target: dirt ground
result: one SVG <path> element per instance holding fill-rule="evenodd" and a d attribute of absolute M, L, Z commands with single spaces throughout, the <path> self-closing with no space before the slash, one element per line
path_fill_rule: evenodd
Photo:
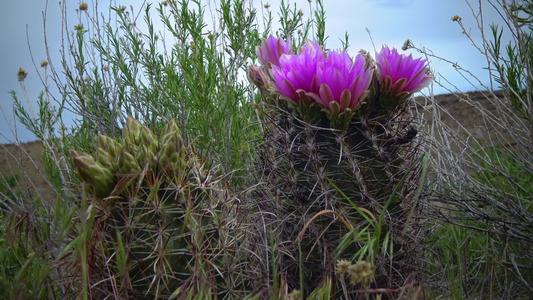
<path fill-rule="evenodd" d="M 0 168 L 1 180 L 12 175 L 18 175 L 19 179 L 18 189 L 25 193 L 32 193 L 41 198 L 48 198 L 51 200 L 55 199 L 56 193 L 48 182 L 44 173 L 44 169 L 42 161 L 43 149 L 43 144 L 39 141 L 24 143 L 19 146 L 12 144 L 4 145 L 0 145 Z"/>

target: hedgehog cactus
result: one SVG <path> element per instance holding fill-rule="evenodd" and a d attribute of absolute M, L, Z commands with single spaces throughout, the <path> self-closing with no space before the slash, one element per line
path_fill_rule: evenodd
<path fill-rule="evenodd" d="M 421 151 L 413 118 L 408 112 L 408 97 L 428 85 L 432 77 L 426 74 L 425 61 L 406 56 L 384 47 L 375 63 L 368 54 L 359 54 L 353 59 L 345 52 L 325 51 L 315 43 L 309 42 L 295 53 L 263 50 L 257 53 L 279 53 L 279 59 L 260 59 L 263 65 L 250 67 L 250 79 L 263 91 L 262 116 L 265 140 L 260 170 L 266 187 L 259 193 L 261 210 L 271 211 L 278 221 L 275 230 L 284 245 L 279 266 L 288 273 L 294 288 L 299 288 L 300 266 L 297 257 L 303 257 L 304 275 L 307 292 L 325 278 L 334 274 L 336 260 L 352 255 L 365 244 L 354 240 L 351 247 L 338 247 L 349 234 L 342 223 L 319 213 L 332 210 L 355 228 L 364 228 L 368 224 L 354 206 L 364 209 L 376 216 L 383 216 L 381 241 L 390 237 L 393 245 L 393 262 L 383 255 L 373 257 L 377 268 L 375 285 L 400 285 L 413 269 L 419 229 L 413 221 L 412 214 L 419 211 L 413 199 L 419 180 Z M 261 46 L 286 44 L 271 41 Z M 276 66 L 263 61 L 280 61 Z M 382 248 L 378 253 L 390 253 Z M 294 245 L 300 241 L 300 250 Z"/>
<path fill-rule="evenodd" d="M 92 241 L 89 272 L 90 292 L 93 298 L 102 298 L 113 293 L 121 298 L 168 298 L 173 292 L 177 295 L 193 295 L 197 292 L 228 290 L 234 288 L 224 284 L 221 278 L 228 278 L 233 274 L 223 274 L 227 263 L 222 252 L 232 248 L 231 231 L 224 225 L 234 217 L 234 212 L 229 209 L 227 191 L 221 186 L 220 179 L 214 175 L 213 170 L 205 169 L 205 161 L 196 155 L 191 145 L 185 146 L 182 141 L 178 127 L 174 121 L 170 121 L 161 131 L 158 136 L 129 116 L 123 129 L 122 139 L 115 140 L 102 135 L 98 135 L 98 144 L 95 157 L 72 149 L 70 152 L 74 165 L 90 196 L 90 203 L 94 208 L 94 221 L 91 236 L 95 237 Z"/>

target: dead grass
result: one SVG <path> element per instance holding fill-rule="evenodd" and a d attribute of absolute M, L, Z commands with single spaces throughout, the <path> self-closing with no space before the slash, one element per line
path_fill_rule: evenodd
<path fill-rule="evenodd" d="M 16 189 L 25 193 L 30 193 L 37 194 L 47 199 L 51 200 L 55 199 L 56 194 L 42 174 L 43 167 L 42 158 L 44 149 L 41 141 L 34 141 L 16 145 L 12 144 L 0 145 L 0 173 L 2 177 L 6 178 L 12 175 L 18 175 L 19 183 Z"/>

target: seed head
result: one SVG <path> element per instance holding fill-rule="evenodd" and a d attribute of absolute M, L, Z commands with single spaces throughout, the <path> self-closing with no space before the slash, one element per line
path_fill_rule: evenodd
<path fill-rule="evenodd" d="M 361 283 L 365 285 L 369 284 L 374 278 L 374 271 L 372 266 L 369 262 L 363 261 L 358 261 L 356 264 L 351 266 L 349 271 L 350 275 L 350 283 L 352 284 L 356 284 Z"/>
<path fill-rule="evenodd" d="M 87 11 L 88 7 L 87 3 L 83 2 L 79 4 L 79 8 L 77 8 L 81 11 Z"/>
<path fill-rule="evenodd" d="M 369 262 L 363 261 L 359 261 L 355 264 L 353 264 L 349 261 L 345 260 L 341 260 L 337 262 L 336 273 L 342 277 L 349 277 L 350 284 L 354 285 L 359 284 L 367 285 L 374 280 L 374 271 L 373 267 Z"/>
<path fill-rule="evenodd" d="M 347 275 L 351 266 L 352 266 L 351 262 L 343 259 L 338 261 L 336 267 L 336 273 L 342 276 Z"/>
<path fill-rule="evenodd" d="M 81 24 L 77 24 L 79 25 L 75 25 L 74 28 L 76 31 L 81 30 L 83 29 L 83 25 Z"/>
<path fill-rule="evenodd" d="M 412 45 L 410 40 L 408 38 L 404 43 L 402 47 L 402 50 L 406 51 L 407 49 L 411 48 Z"/>
<path fill-rule="evenodd" d="M 20 82 L 24 81 L 25 77 L 26 78 L 28 74 L 24 69 L 20 68 L 19 69 L 17 73 L 17 80 Z"/>
<path fill-rule="evenodd" d="M 458 22 L 462 20 L 462 18 L 457 15 L 454 16 L 450 19 L 455 22 Z"/>
<path fill-rule="evenodd" d="M 287 295 L 288 296 L 287 299 L 290 300 L 296 300 L 301 298 L 301 291 L 299 290 L 293 290 L 292 292 Z"/>
<path fill-rule="evenodd" d="M 40 65 L 42 68 L 46 68 L 48 64 L 48 61 L 44 60 L 40 63 Z"/>
<path fill-rule="evenodd" d="M 162 1 L 161 3 L 163 6 L 167 6 L 168 4 L 168 2 L 167 1 Z"/>

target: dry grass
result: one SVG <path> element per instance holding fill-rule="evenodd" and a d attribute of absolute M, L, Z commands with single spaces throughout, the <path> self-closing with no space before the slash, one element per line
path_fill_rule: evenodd
<path fill-rule="evenodd" d="M 19 183 L 16 190 L 26 193 L 36 193 L 42 196 L 42 199 L 48 199 L 52 200 L 56 198 L 56 192 L 51 186 L 46 178 L 42 173 L 44 169 L 42 158 L 44 150 L 42 143 L 39 141 L 34 141 L 23 143 L 19 145 L 11 144 L 0 145 L 0 173 L 3 179 L 14 175 L 18 177 Z"/>

